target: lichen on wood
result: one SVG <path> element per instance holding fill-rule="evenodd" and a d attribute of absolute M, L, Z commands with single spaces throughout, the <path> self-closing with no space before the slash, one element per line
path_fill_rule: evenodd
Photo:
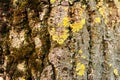
<path fill-rule="evenodd" d="M 120 49 L 120 9 L 120 0 L 0 0 L 0 80 L 120 80 L 120 61 L 119 57 Z"/>

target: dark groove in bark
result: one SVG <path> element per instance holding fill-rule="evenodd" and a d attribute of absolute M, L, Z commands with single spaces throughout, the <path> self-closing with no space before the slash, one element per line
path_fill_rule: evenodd
<path fill-rule="evenodd" d="M 50 36 L 48 29 L 49 27 L 48 28 L 47 26 L 46 31 L 48 33 L 48 37 L 47 35 L 48 39 L 46 41 L 47 48 L 45 48 L 45 53 L 47 50 L 47 53 L 43 56 L 43 60 L 41 61 L 45 62 L 46 58 L 49 66 L 50 64 L 52 67 L 53 72 L 52 79 L 52 80 L 56 80 L 56 76 L 54 64 L 53 64 L 49 61 L 48 56 L 50 52 L 51 45 Z M 47 18 L 45 18 L 45 21 L 48 26 L 47 21 L 48 19 L 51 11 L 51 7 L 50 0 L 48 0 L 49 5 L 48 10 L 49 10 L 47 14 L 46 13 Z M 43 64 L 42 62 L 42 66 L 44 66 L 41 72 L 43 72 L 43 71 L 47 65 L 45 66 L 44 62 Z"/>
<path fill-rule="evenodd" d="M 8 50 L 8 46 L 7 48 L 5 43 L 7 42 L 7 40 L 6 40 L 8 36 L 7 36 L 9 32 L 9 28 L 10 26 L 9 22 L 10 12 L 10 1 L 8 0 L 9 1 L 5 0 L 1 0 L 3 1 L 0 0 L 0 73 L 0 77 L 4 77 L 2 78 L 5 79 L 6 73 L 5 57 L 7 54 L 5 52 L 5 50 Z"/>
<path fill-rule="evenodd" d="M 55 80 L 56 80 L 56 71 L 54 65 L 55 64 L 53 64 L 49 61 L 48 56 L 50 52 L 51 44 L 50 38 L 50 34 L 48 30 L 50 28 L 47 28 L 47 30 L 49 34 L 49 40 L 50 44 L 49 42 L 50 46 L 48 50 L 48 52 L 49 52 L 47 56 L 48 62 L 52 67 L 53 73 L 53 74 L 52 77 L 53 75 L 52 79 Z M 51 7 L 50 0 L 48 0 L 49 5 L 48 9 L 49 7 L 49 12 L 48 16 L 46 20 L 48 20 L 49 17 L 51 12 Z M 49 26 L 48 25 L 48 27 L 49 27 Z"/>
<path fill-rule="evenodd" d="M 71 51 L 72 50 L 71 47 L 72 49 L 71 44 L 72 43 L 75 41 L 72 39 L 73 35 L 72 29 L 69 25 L 68 29 L 69 31 L 69 38 L 68 36 L 69 42 L 66 44 L 69 45 L 68 48 L 70 51 L 74 53 L 72 56 L 72 66 L 71 73 L 73 77 L 72 76 L 72 80 L 76 80 L 75 77 L 75 56 L 76 52 Z M 68 8 L 69 12 L 68 10 L 68 15 L 71 19 L 72 18 L 72 14 L 73 14 L 71 11 L 72 6 L 73 6 L 76 1 L 74 1 L 73 4 L 69 4 L 69 10 Z M 71 24 L 73 21 L 70 21 Z"/>
<path fill-rule="evenodd" d="M 88 64 L 89 68 L 88 66 L 87 76 L 87 80 L 92 80 L 92 76 L 91 75 L 92 71 L 91 67 L 92 68 L 91 55 L 92 43 L 92 39 L 91 34 L 92 36 L 91 31 L 91 23 L 92 19 L 91 21 L 91 16 L 92 10 L 91 12 L 89 2 L 85 5 L 87 5 L 86 10 L 88 14 L 89 18 L 88 19 L 88 24 L 87 29 L 89 33 L 89 40 L 90 38 L 89 43 L 89 50 L 88 48 L 89 52 L 89 60 Z"/>
<path fill-rule="evenodd" d="M 55 64 L 52 64 L 49 60 L 49 63 L 52 67 L 53 72 L 52 79 L 52 80 L 56 80 L 56 74 L 55 70 L 56 72 L 54 65 Z"/>

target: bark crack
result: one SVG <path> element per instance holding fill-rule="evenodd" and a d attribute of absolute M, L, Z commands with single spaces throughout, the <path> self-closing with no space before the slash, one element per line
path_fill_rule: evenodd
<path fill-rule="evenodd" d="M 92 19 L 91 15 L 92 11 L 91 12 L 90 7 L 89 2 L 85 4 L 88 6 L 86 7 L 89 18 L 88 19 L 88 24 L 87 29 L 89 33 L 89 48 L 88 46 L 89 54 L 89 58 L 88 67 L 87 76 L 87 80 L 92 80 L 92 74 L 91 76 L 92 72 L 92 68 L 91 55 L 92 43 L 92 39 L 91 35 L 92 37 L 91 28 L 91 23 Z"/>
<path fill-rule="evenodd" d="M 48 12 L 45 14 L 46 17 L 45 17 L 45 20 L 44 21 L 45 21 L 46 25 L 47 25 L 46 30 L 45 30 L 48 36 L 47 36 L 48 38 L 46 39 L 46 46 L 47 46 L 47 48 L 45 48 L 45 54 L 44 54 L 44 58 L 43 58 L 42 62 L 44 62 L 44 63 L 41 64 L 44 66 L 41 72 L 43 72 L 43 70 L 46 68 L 47 65 L 51 65 L 52 67 L 53 74 L 51 75 L 52 76 L 52 80 L 56 80 L 56 73 L 55 73 L 55 67 L 54 67 L 54 64 L 53 64 L 49 61 L 49 53 L 50 53 L 51 43 L 50 39 L 52 39 L 50 38 L 50 34 L 48 30 L 49 30 L 49 27 L 47 23 L 47 21 L 50 15 L 50 12 L 51 12 L 51 4 L 50 4 L 50 0 L 48 0 L 48 3 L 49 5 L 48 5 Z M 48 63 L 48 64 L 45 64 Z M 46 59 L 48 59 L 46 60 Z M 47 62 L 46 62 L 47 61 Z M 46 63 L 45 62 L 46 62 Z"/>

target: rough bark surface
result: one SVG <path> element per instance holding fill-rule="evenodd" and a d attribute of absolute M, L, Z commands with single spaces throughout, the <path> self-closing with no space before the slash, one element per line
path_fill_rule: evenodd
<path fill-rule="evenodd" d="M 0 80 L 120 80 L 120 23 L 120 0 L 0 0 Z"/>

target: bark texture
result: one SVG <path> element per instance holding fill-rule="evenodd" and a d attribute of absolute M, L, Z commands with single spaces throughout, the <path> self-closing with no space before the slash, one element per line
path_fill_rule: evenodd
<path fill-rule="evenodd" d="M 120 80 L 120 23 L 120 0 L 0 0 L 0 80 Z"/>

